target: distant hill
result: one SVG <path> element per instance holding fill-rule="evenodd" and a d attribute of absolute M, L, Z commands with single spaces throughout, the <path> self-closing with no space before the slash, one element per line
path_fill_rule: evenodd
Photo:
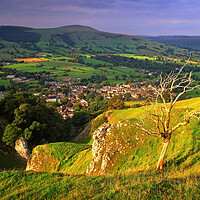
<path fill-rule="evenodd" d="M 132 54 L 153 56 L 158 55 L 162 56 L 177 57 L 187 56 L 188 52 L 179 48 L 158 43 L 144 38 L 133 36 L 121 34 L 117 34 L 100 31 L 93 28 L 87 26 L 76 25 L 66 26 L 55 28 L 47 28 L 37 29 L 25 27 L 13 26 L 0 26 L 0 50 L 1 58 L 10 58 L 29 57 L 34 55 L 37 53 L 49 53 L 63 55 L 70 53 L 97 54 L 97 53 L 104 54 L 121 54 L 128 53 Z"/>
<path fill-rule="evenodd" d="M 192 50 L 196 50 L 200 51 L 200 36 L 178 36 L 174 35 L 176 36 L 156 36 L 158 37 L 144 36 L 144 37 L 153 41 L 170 45 L 177 46 L 183 48 L 187 48 Z"/>

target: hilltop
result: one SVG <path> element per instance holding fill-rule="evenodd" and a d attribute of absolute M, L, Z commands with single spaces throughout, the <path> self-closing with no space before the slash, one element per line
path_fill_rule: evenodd
<path fill-rule="evenodd" d="M 50 53 L 54 54 L 65 55 L 68 53 L 91 54 L 98 54 L 96 53 L 105 54 L 116 54 L 127 53 L 132 54 L 152 56 L 159 55 L 159 56 L 178 57 L 188 56 L 187 50 L 181 49 L 176 47 L 170 46 L 139 37 L 122 34 L 117 34 L 100 31 L 90 27 L 78 25 L 73 25 L 69 26 L 65 26 L 56 28 L 46 28 L 38 29 L 25 27 L 13 26 L 0 26 L 0 50 L 1 58 L 10 58 L 29 57 L 34 55 L 38 53 Z"/>

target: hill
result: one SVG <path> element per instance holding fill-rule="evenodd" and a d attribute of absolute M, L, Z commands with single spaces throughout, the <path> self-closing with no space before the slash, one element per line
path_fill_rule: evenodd
<path fill-rule="evenodd" d="M 200 36 L 160 36 L 154 37 L 148 36 L 144 38 L 146 38 L 156 42 L 162 43 L 170 45 L 177 46 L 181 48 L 186 48 L 192 50 L 200 50 Z"/>
<path fill-rule="evenodd" d="M 198 199 L 199 195 L 199 179 L 200 160 L 199 137 L 200 135 L 199 122 L 194 118 L 189 125 L 182 128 L 175 132 L 171 141 L 167 154 L 165 162 L 166 170 L 160 172 L 155 170 L 155 164 L 159 156 L 157 153 L 161 150 L 160 140 L 153 138 L 143 134 L 136 129 L 135 124 L 139 115 L 143 115 L 150 107 L 143 107 L 112 111 L 99 115 L 91 124 L 88 134 L 84 133 L 78 139 L 78 143 L 55 143 L 38 146 L 34 149 L 32 156 L 29 160 L 30 164 L 32 159 L 36 154 L 39 159 L 36 163 L 40 170 L 34 169 L 42 172 L 25 171 L 27 172 L 16 171 L 5 171 L 0 173 L 0 198 L 7 199 L 92 199 L 191 199 Z M 186 109 L 192 110 L 199 106 L 200 98 L 196 98 L 177 102 L 172 121 L 176 121 L 182 116 L 182 112 Z M 92 148 L 93 158 L 91 163 L 91 146 L 85 142 L 91 140 L 90 132 L 93 132 L 93 144 Z M 89 160 L 90 165 L 87 171 L 87 176 L 81 175 L 88 165 Z M 68 174 L 54 173 L 57 172 L 66 172 Z M 106 163 L 106 155 L 110 156 Z M 105 173 L 100 173 L 103 168 Z"/>
<path fill-rule="evenodd" d="M 93 121 L 89 129 L 87 129 L 88 135 L 84 132 L 82 139 L 80 136 L 78 143 L 85 141 L 90 141 L 90 132 L 93 132 L 93 142 L 92 149 L 88 149 L 87 152 L 92 151 L 93 158 L 91 158 L 88 153 L 88 159 L 84 158 L 87 163 L 90 162 L 90 164 L 85 172 L 91 175 L 100 175 L 109 173 L 126 173 L 151 170 L 155 169 L 156 163 L 159 157 L 159 152 L 161 152 L 161 140 L 144 134 L 136 126 L 138 116 L 141 116 L 150 109 L 152 109 L 151 106 L 146 106 L 138 108 L 133 108 L 122 110 L 110 111 L 99 116 Z M 172 169 L 174 165 L 179 170 L 183 169 L 189 173 L 194 174 L 199 172 L 199 155 L 200 151 L 199 146 L 199 137 L 200 133 L 199 124 L 196 119 L 193 119 L 190 124 L 177 130 L 172 137 L 165 162 L 166 167 Z M 61 171 L 66 172 L 69 165 L 70 167 L 71 172 L 76 169 L 76 173 L 80 173 L 77 171 L 80 166 L 75 164 L 77 162 L 72 155 L 68 155 L 68 150 L 62 150 L 68 147 L 61 148 L 56 143 L 54 144 L 41 146 L 36 148 L 33 152 L 33 156 L 41 154 L 39 161 L 30 159 L 28 166 L 28 168 L 38 171 Z M 177 121 L 177 116 L 181 117 L 185 109 L 193 110 L 199 106 L 200 98 L 193 98 L 195 99 L 186 100 L 178 102 L 175 108 L 172 121 Z M 75 145 L 69 144 L 74 148 L 73 152 L 78 155 L 80 161 L 84 154 L 79 150 L 80 144 Z M 56 159 L 59 161 L 59 167 L 55 167 L 57 161 L 52 165 L 50 161 Z M 31 168 L 35 161 L 39 170 L 35 168 Z M 60 151 L 62 156 L 58 159 L 56 157 Z M 44 164 L 43 158 L 47 159 Z M 86 164 L 82 163 L 85 167 L 86 170 Z M 47 164 L 48 168 L 46 169 Z"/>
<path fill-rule="evenodd" d="M 90 54 L 98 54 L 96 53 L 105 54 L 118 54 L 125 53 L 141 55 L 153 56 L 158 55 L 162 56 L 177 57 L 188 56 L 188 52 L 186 50 L 175 47 L 162 44 L 145 39 L 139 37 L 121 34 L 115 34 L 96 30 L 90 27 L 77 25 L 70 26 L 66 26 L 57 28 L 35 29 L 26 27 L 6 26 L 0 26 L 0 52 L 1 58 L 7 58 L 32 57 L 36 54 L 41 53 L 49 53 L 61 55 L 65 55 L 69 53 Z"/>

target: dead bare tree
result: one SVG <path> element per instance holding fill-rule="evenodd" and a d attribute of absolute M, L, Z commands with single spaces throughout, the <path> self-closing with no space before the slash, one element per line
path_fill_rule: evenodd
<path fill-rule="evenodd" d="M 147 134 L 153 136 L 158 137 L 163 139 L 163 146 L 157 165 L 157 169 L 163 170 L 163 164 L 164 160 L 170 140 L 173 132 L 179 128 L 179 127 L 187 125 L 192 117 L 196 117 L 200 121 L 200 111 L 199 107 L 194 110 L 190 112 L 186 110 L 184 117 L 181 121 L 176 124 L 172 126 L 170 122 L 171 122 L 171 117 L 173 108 L 182 95 L 197 88 L 200 88 L 200 85 L 193 85 L 194 81 L 196 81 L 192 79 L 192 72 L 183 76 L 182 77 L 183 70 L 187 63 L 179 69 L 178 73 L 172 72 L 166 76 L 160 75 L 160 82 L 158 87 L 153 87 L 153 89 L 157 94 L 155 102 L 153 105 L 153 110 L 149 110 L 147 115 L 148 117 L 154 125 L 147 125 L 141 117 L 137 124 L 138 127 Z"/>

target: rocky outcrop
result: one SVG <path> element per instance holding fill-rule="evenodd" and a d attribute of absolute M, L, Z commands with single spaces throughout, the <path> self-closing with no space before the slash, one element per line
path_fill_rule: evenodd
<path fill-rule="evenodd" d="M 21 159 L 25 162 L 27 162 L 28 159 L 30 155 L 30 152 L 28 148 L 27 141 L 23 138 L 18 139 L 15 143 L 15 149 L 19 155 Z"/>
<path fill-rule="evenodd" d="M 91 146 L 92 145 L 83 144 L 79 144 L 67 142 L 59 142 L 55 143 L 52 143 L 43 145 L 39 145 L 34 148 L 30 157 L 27 164 L 26 170 L 40 171 L 47 172 L 60 172 L 70 174 L 84 174 L 88 166 L 92 159 Z"/>
<path fill-rule="evenodd" d="M 87 169 L 86 174 L 90 174 L 95 173 L 100 174 L 104 173 L 110 159 L 110 158 L 107 151 L 106 153 L 106 137 L 107 129 L 111 126 L 108 124 L 96 130 L 93 134 L 93 138 L 94 140 L 92 146 L 92 152 L 93 158 L 88 168 Z"/>
<path fill-rule="evenodd" d="M 46 167 L 48 163 L 54 163 L 55 167 L 56 166 L 60 163 L 49 153 L 49 148 L 48 150 L 47 146 L 43 145 L 44 146 L 38 146 L 34 148 L 32 152 L 31 159 L 30 158 L 27 164 L 26 170 L 41 171 L 56 171 L 55 168 Z"/>
<path fill-rule="evenodd" d="M 117 134 L 119 124 L 107 124 L 105 123 L 100 127 L 93 133 L 93 137 L 92 152 L 93 158 L 87 169 L 86 174 L 91 175 L 102 175 L 106 173 L 109 169 L 115 165 L 115 162 L 117 157 L 125 154 L 127 148 L 131 148 L 131 143 L 130 143 L 128 138 L 126 137 L 122 138 L 122 137 L 121 133 Z"/>

